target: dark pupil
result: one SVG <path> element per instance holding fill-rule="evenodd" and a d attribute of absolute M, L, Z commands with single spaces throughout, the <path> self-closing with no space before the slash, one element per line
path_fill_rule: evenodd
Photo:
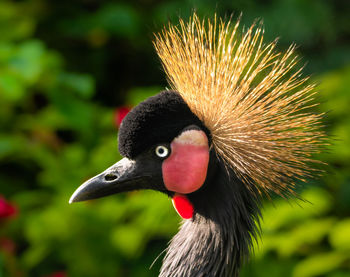
<path fill-rule="evenodd" d="M 164 153 L 164 149 L 163 148 L 159 148 L 158 151 L 159 154 L 163 154 Z"/>

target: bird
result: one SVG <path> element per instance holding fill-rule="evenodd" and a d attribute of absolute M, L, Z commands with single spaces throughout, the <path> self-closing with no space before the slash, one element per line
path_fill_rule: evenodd
<path fill-rule="evenodd" d="M 284 198 L 297 197 L 296 185 L 319 173 L 317 166 L 321 162 L 314 156 L 322 151 L 326 137 L 322 127 L 323 113 L 315 111 L 317 92 L 316 85 L 303 75 L 303 67 L 299 65 L 300 58 L 295 53 L 295 45 L 291 45 L 286 51 L 277 51 L 277 40 L 268 43 L 264 42 L 264 31 L 261 21 L 256 21 L 248 28 L 241 28 L 240 20 L 225 20 L 216 15 L 212 18 L 201 18 L 194 12 L 188 20 L 180 19 L 178 24 L 169 24 L 154 36 L 153 43 L 169 82 L 169 87 L 135 106 L 122 121 L 118 134 L 118 148 L 123 158 L 103 172 L 83 183 L 71 196 L 70 203 L 88 200 L 124 192 L 145 189 L 159 191 L 171 198 L 174 208 L 182 218 L 182 225 L 179 231 L 172 239 L 168 247 L 159 273 L 160 277 L 206 276 L 225 277 L 238 276 L 243 263 L 248 259 L 252 249 L 253 242 L 259 238 L 262 203 L 263 199 L 271 200 L 276 195 Z"/>

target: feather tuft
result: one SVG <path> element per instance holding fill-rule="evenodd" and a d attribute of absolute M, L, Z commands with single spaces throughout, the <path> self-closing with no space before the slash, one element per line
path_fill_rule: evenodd
<path fill-rule="evenodd" d="M 276 41 L 266 44 L 263 40 L 263 29 L 258 22 L 245 31 L 241 31 L 239 19 L 234 25 L 231 20 L 225 23 L 222 19 L 200 20 L 195 13 L 187 23 L 180 19 L 179 26 L 170 25 L 160 33 L 155 35 L 154 46 L 160 58 L 172 89 L 178 91 L 190 108 L 211 132 L 213 146 L 221 159 L 249 186 L 256 185 L 261 193 L 274 192 L 283 196 L 293 194 L 296 179 L 303 181 L 315 171 L 311 165 L 318 162 L 313 157 L 325 142 L 325 135 L 320 126 L 323 114 L 313 113 L 310 108 L 317 105 L 314 101 L 316 92 L 313 84 L 309 84 L 308 77 L 302 77 L 302 68 L 297 67 L 298 57 L 294 54 L 295 46 L 291 46 L 284 54 L 276 51 Z"/>

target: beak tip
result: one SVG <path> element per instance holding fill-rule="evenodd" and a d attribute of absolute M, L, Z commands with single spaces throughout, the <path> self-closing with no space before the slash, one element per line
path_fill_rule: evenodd
<path fill-rule="evenodd" d="M 69 204 L 71 204 L 75 202 L 76 202 L 75 199 L 74 193 L 70 198 L 69 200 Z"/>
<path fill-rule="evenodd" d="M 70 204 L 84 200 L 82 199 L 81 198 L 79 193 L 80 191 L 79 189 L 75 191 L 72 195 L 69 200 L 69 204 Z"/>

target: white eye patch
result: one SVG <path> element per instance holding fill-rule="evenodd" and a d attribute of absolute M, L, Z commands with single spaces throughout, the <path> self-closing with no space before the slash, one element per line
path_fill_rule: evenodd
<path fill-rule="evenodd" d="M 175 138 L 173 142 L 180 144 L 187 144 L 199 146 L 208 146 L 208 140 L 206 135 L 203 131 L 197 130 L 187 130 L 183 132 L 179 135 L 179 136 Z"/>

